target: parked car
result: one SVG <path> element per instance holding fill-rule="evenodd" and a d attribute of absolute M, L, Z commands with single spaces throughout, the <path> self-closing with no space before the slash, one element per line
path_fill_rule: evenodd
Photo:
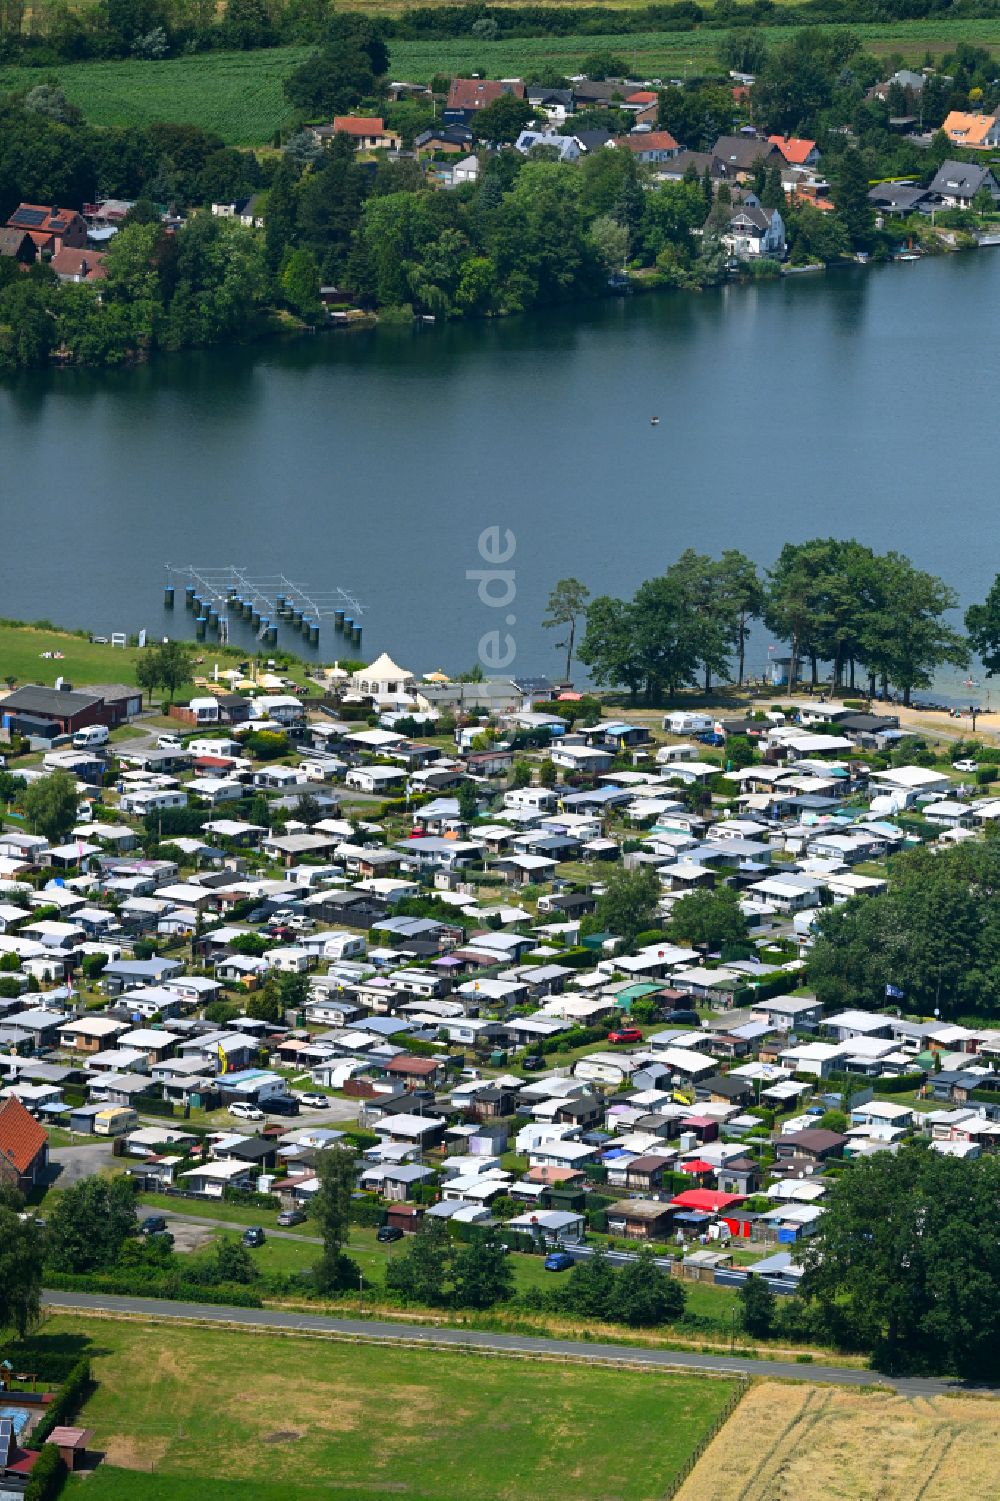
<path fill-rule="evenodd" d="M 977 772 L 979 768 L 979 763 L 973 759 L 967 758 L 955 760 L 952 764 L 953 769 L 965 773 L 973 774 Z"/>
<path fill-rule="evenodd" d="M 722 747 L 725 743 L 725 737 L 715 732 L 707 732 L 694 736 L 699 743 L 712 747 Z"/>
<path fill-rule="evenodd" d="M 157 748 L 163 750 L 175 750 L 179 751 L 183 748 L 181 740 L 179 736 L 172 734 L 163 734 L 157 737 Z"/>
<path fill-rule="evenodd" d="M 612 1044 L 633 1044 L 642 1042 L 642 1034 L 640 1029 L 636 1027 L 624 1027 L 608 1032 L 607 1041 Z"/>
<path fill-rule="evenodd" d="M 140 1234 L 149 1235 L 163 1231 L 167 1229 L 165 1217 L 161 1215 L 151 1215 L 144 1218 L 139 1225 Z"/>
<path fill-rule="evenodd" d="M 279 1227 L 285 1228 L 299 1224 L 306 1220 L 306 1216 L 303 1211 L 295 1209 L 281 1211 L 278 1216 L 277 1223 Z"/>
<path fill-rule="evenodd" d="M 541 1070 L 544 1066 L 544 1058 L 540 1055 L 527 1055 L 522 1058 L 521 1065 L 524 1071 L 536 1071 Z"/>
<path fill-rule="evenodd" d="M 165 1229 L 151 1232 L 146 1239 L 164 1244 L 168 1249 L 173 1247 L 174 1243 L 174 1235 L 169 1231 Z"/>
<path fill-rule="evenodd" d="M 550 1271 L 559 1272 L 571 1269 L 575 1263 L 573 1258 L 567 1251 L 554 1251 L 545 1256 L 544 1269 Z"/>
<path fill-rule="evenodd" d="M 289 927 L 298 932 L 308 932 L 315 928 L 316 924 L 314 919 L 303 914 L 297 914 L 288 919 L 288 923 Z"/>
<path fill-rule="evenodd" d="M 300 1102 L 302 1106 L 311 1109 L 324 1109 L 329 1108 L 330 1102 L 329 1097 L 324 1094 L 315 1092 L 307 1092 L 300 1095 Z"/>
<path fill-rule="evenodd" d="M 265 1119 L 264 1111 L 257 1106 L 244 1102 L 238 1101 L 229 1105 L 228 1113 L 236 1118 L 248 1121 L 261 1121 Z"/>
<path fill-rule="evenodd" d="M 242 1244 L 248 1248 L 260 1248 L 265 1242 L 265 1233 L 262 1227 L 256 1226 L 247 1228 L 244 1232 L 242 1238 Z"/>
<path fill-rule="evenodd" d="M 377 1241 L 383 1243 L 394 1242 L 403 1238 L 403 1231 L 399 1227 L 390 1225 L 383 1225 L 378 1228 L 376 1236 Z"/>
<path fill-rule="evenodd" d="M 666 1014 L 664 1019 L 670 1024 L 685 1027 L 700 1027 L 702 1021 L 695 1010 L 680 1009 Z"/>

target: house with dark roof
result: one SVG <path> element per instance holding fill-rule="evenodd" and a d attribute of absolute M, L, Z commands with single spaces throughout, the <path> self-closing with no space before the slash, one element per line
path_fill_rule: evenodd
<path fill-rule="evenodd" d="M 464 125 L 458 124 L 443 128 L 431 127 L 414 136 L 414 147 L 417 156 L 443 154 L 466 154 L 472 146 L 474 138 L 471 129 Z"/>
<path fill-rule="evenodd" d="M 771 210 L 764 209 L 755 195 L 749 194 L 741 202 L 726 204 L 716 201 L 706 221 L 705 230 L 715 229 L 732 257 L 738 260 L 765 258 L 780 260 L 784 257 L 786 246 L 784 221 L 777 209 Z"/>
<path fill-rule="evenodd" d="M 694 173 L 700 181 L 707 170 L 713 176 L 715 160 L 712 153 L 682 149 L 663 164 L 658 174 L 661 179 L 672 181 L 680 181 Z"/>
<path fill-rule="evenodd" d="M 26 230 L 15 228 L 1 228 L 0 233 L 0 257 L 15 260 L 23 265 L 31 264 L 36 260 L 38 252 L 34 242 Z"/>
<path fill-rule="evenodd" d="M 878 184 L 869 191 L 868 199 L 878 213 L 892 217 L 905 217 L 916 211 L 922 211 L 930 200 L 929 190 L 917 184 L 908 182 L 886 183 Z"/>
<path fill-rule="evenodd" d="M 729 181 L 746 182 L 761 164 L 765 167 L 785 165 L 785 159 L 781 152 L 770 142 L 751 135 L 719 136 L 712 150 L 712 176 Z"/>
<path fill-rule="evenodd" d="M 33 1117 L 18 1098 L 11 1096 L 0 1108 L 0 1180 L 14 1186 L 19 1192 L 26 1193 L 43 1180 L 48 1164 L 48 1137 L 46 1131 Z"/>
<path fill-rule="evenodd" d="M 979 192 L 984 189 L 991 195 L 995 208 L 1000 204 L 1000 186 L 988 166 L 947 160 L 941 166 L 929 186 L 928 192 L 938 205 L 945 208 L 968 209 Z"/>
<path fill-rule="evenodd" d="M 18 728 L 21 720 L 26 718 L 41 723 L 55 725 L 57 734 L 71 734 L 88 725 L 111 724 L 119 722 L 111 719 L 101 697 L 89 691 L 75 691 L 29 685 L 13 690 L 0 701 L 0 727 L 10 730 Z"/>

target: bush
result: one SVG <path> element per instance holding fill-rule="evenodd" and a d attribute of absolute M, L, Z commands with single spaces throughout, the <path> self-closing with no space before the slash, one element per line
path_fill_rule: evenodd
<path fill-rule="evenodd" d="M 895 1078 L 880 1078 L 878 1082 L 878 1093 L 893 1094 L 899 1094 L 915 1092 L 921 1088 L 927 1076 L 922 1072 L 901 1075 Z"/>
<path fill-rule="evenodd" d="M 386 1213 L 385 1207 L 373 1199 L 360 1199 L 351 1201 L 348 1217 L 349 1223 L 362 1227 L 380 1227 L 385 1221 Z"/>
<path fill-rule="evenodd" d="M 67 1474 L 67 1469 L 58 1449 L 50 1444 L 46 1444 L 42 1449 L 32 1471 L 25 1494 L 25 1501 L 50 1501 L 61 1493 Z"/>
<path fill-rule="evenodd" d="M 224 1202 L 271 1211 L 277 1211 L 280 1207 L 280 1199 L 275 1195 L 261 1193 L 254 1190 L 242 1190 L 226 1184 L 223 1190 L 223 1198 Z"/>

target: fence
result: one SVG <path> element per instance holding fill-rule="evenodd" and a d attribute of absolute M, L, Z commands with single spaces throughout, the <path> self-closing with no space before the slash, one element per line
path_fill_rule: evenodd
<path fill-rule="evenodd" d="M 675 1497 L 705 1451 L 727 1422 L 745 1395 L 750 1385 L 748 1378 L 740 1377 L 737 1384 L 729 1398 L 714 1420 L 707 1432 L 703 1434 L 693 1450 L 672 1478 L 659 1501 L 671 1501 Z"/>

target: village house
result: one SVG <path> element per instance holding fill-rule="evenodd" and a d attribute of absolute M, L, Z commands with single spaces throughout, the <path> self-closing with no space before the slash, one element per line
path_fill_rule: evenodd
<path fill-rule="evenodd" d="M 7 220 L 7 227 L 26 231 L 35 245 L 40 255 L 53 256 L 64 248 L 86 249 L 88 232 L 86 223 L 81 214 L 71 209 L 22 203 Z"/>
<path fill-rule="evenodd" d="M 624 140 L 625 145 L 639 163 L 649 165 L 658 165 L 677 157 L 682 148 L 668 130 L 633 131 Z"/>
<path fill-rule="evenodd" d="M 992 200 L 994 207 L 1000 206 L 1000 188 L 994 175 L 987 166 L 946 160 L 935 175 L 928 189 L 929 194 L 938 200 L 941 206 L 948 208 L 969 209 L 978 193 L 985 191 Z"/>
<path fill-rule="evenodd" d="M 0 1107 L 0 1182 L 4 1182 L 22 1194 L 27 1194 L 38 1184 L 45 1180 L 48 1164 L 48 1135 L 17 1097 L 9 1097 Z"/>
<path fill-rule="evenodd" d="M 400 150 L 403 141 L 398 133 L 385 128 L 383 117 L 373 116 L 345 116 L 335 116 L 332 124 L 310 127 L 310 133 L 319 144 L 329 146 L 338 134 L 350 138 L 357 151 Z"/>
<path fill-rule="evenodd" d="M 453 78 L 450 84 L 448 97 L 443 113 L 443 119 L 446 125 L 469 125 L 479 111 L 503 96 L 508 96 L 520 99 L 525 99 L 525 84 L 517 79 L 493 81 L 481 79 Z"/>
<path fill-rule="evenodd" d="M 1000 112 L 992 114 L 974 113 L 952 110 L 944 120 L 940 128 L 952 143 L 966 149 L 986 150 L 1000 146 Z"/>

